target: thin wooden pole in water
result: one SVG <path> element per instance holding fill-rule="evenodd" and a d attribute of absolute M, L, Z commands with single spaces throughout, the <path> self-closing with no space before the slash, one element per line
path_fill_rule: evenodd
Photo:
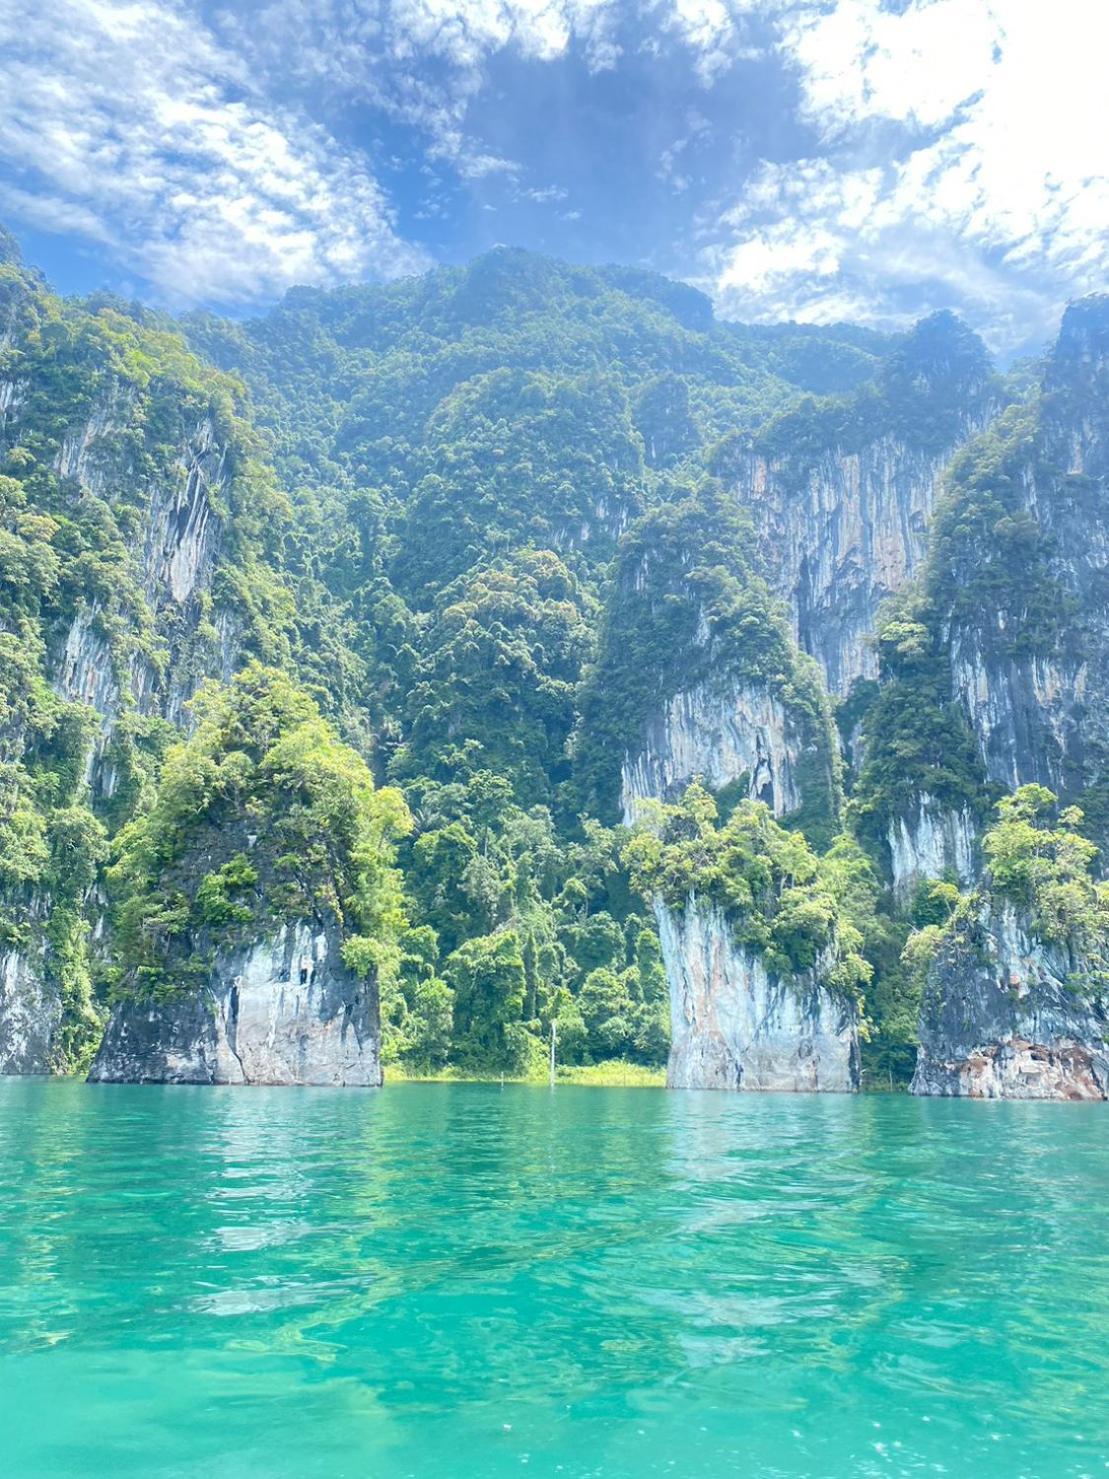
<path fill-rule="evenodd" d="M 550 1056 L 550 1086 L 554 1087 L 556 1080 L 556 1058 L 557 1026 L 556 1021 L 552 1018 L 551 1027 Z"/>

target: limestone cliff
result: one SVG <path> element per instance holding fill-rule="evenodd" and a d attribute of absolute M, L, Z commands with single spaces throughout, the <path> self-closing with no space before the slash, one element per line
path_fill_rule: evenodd
<path fill-rule="evenodd" d="M 634 822 L 638 802 L 650 798 L 673 801 L 697 775 L 715 791 L 744 779 L 746 795 L 766 802 L 777 816 L 797 809 L 801 803 L 797 774 L 803 740 L 780 698 L 764 688 L 723 682 L 717 678 L 675 695 L 648 720 L 643 745 L 635 755 L 625 755 L 621 776 L 621 798 L 625 825 Z"/>
<path fill-rule="evenodd" d="M 52 986 L 44 970 L 44 946 L 21 949 L 10 948 L 0 952 L 0 1074 L 33 1074 L 47 1072 L 50 1065 L 53 1038 L 61 1020 L 62 1008 L 60 993 Z"/>
<path fill-rule="evenodd" d="M 44 651 L 44 675 L 61 701 L 93 711 L 94 729 L 84 755 L 82 783 L 93 807 L 110 805 L 121 781 L 121 760 L 113 743 L 120 720 L 156 718 L 187 725 L 185 703 L 205 675 L 229 676 L 237 657 L 236 617 L 228 607 L 211 620 L 209 589 L 219 550 L 221 520 L 215 510 L 223 496 L 227 452 L 210 417 L 202 417 L 187 432 L 167 463 L 152 478 L 124 448 L 132 448 L 141 416 L 133 398 L 111 381 L 85 417 L 65 433 L 52 465 L 69 502 L 78 508 L 99 504 L 123 483 L 137 492 L 144 534 L 131 550 L 131 568 L 119 571 L 120 588 L 130 584 L 136 596 L 130 609 L 113 609 L 101 598 L 76 592 L 71 616 L 59 626 Z M 11 901 L 25 942 L 0 956 L 0 1073 L 43 1073 L 59 1065 L 53 1044 L 67 1008 L 51 948 L 42 930 L 56 900 L 40 885 Z M 17 446 L 23 430 L 18 412 L 22 397 L 12 392 L 3 434 Z M 11 752 L 17 755 L 27 739 L 17 734 L 10 737 Z"/>
<path fill-rule="evenodd" d="M 0 1072 L 38 1072 L 68 1066 L 57 1050 L 58 1032 L 76 1013 L 89 1024 L 89 942 L 103 941 L 103 909 L 93 897 L 65 899 L 71 915 L 65 932 L 57 924 L 57 874 L 67 871 L 55 821 L 76 808 L 113 830 L 125 821 L 142 787 L 150 736 L 164 744 L 165 722 L 188 727 L 186 703 L 204 677 L 229 677 L 246 645 L 251 567 L 264 535 L 258 528 L 271 494 L 255 463 L 251 435 L 236 418 L 233 384 L 191 358 L 176 336 L 112 308 L 69 304 L 52 297 L 35 276 L 10 261 L 0 275 L 4 333 L 0 353 L 0 455 L 4 470 L 0 517 L 6 565 L 0 615 L 0 789 L 6 791 L 0 816 L 22 816 L 37 840 L 19 837 L 24 859 L 0 878 Z"/>
<path fill-rule="evenodd" d="M 1104 999 L 1082 987 L 1083 962 L 1034 938 L 1027 925 L 1010 906 L 984 906 L 975 922 L 946 940 L 928 975 L 922 1008 L 918 1062 L 911 1088 L 914 1094 L 987 1098 L 1052 1099 L 1109 1099 L 1109 1010 Z"/>
<path fill-rule="evenodd" d="M 583 706 L 586 720 L 579 753 L 600 777 L 618 781 L 619 808 L 628 826 L 650 815 L 644 801 L 677 802 L 696 779 L 716 795 L 726 815 L 740 802 L 761 802 L 774 817 L 802 819 L 813 835 L 829 834 L 840 804 L 838 760 L 828 703 L 814 662 L 798 652 L 779 605 L 753 564 L 750 529 L 727 497 L 711 486 L 643 521 L 626 541 L 600 658 Z M 813 1056 L 808 1007 L 799 1010 L 787 987 L 773 985 L 734 952 L 730 927 L 722 914 L 694 896 L 677 918 L 660 913 L 660 944 L 671 995 L 672 1040 L 679 1045 L 670 1076 L 675 1084 L 736 1087 L 746 1071 L 747 1085 L 823 1087 L 828 1079 Z M 752 1013 L 765 1017 L 773 998 L 773 1023 L 755 1045 L 747 1045 L 738 1026 L 725 1050 L 714 1014 L 718 992 L 722 1017 L 735 1022 Z"/>
<path fill-rule="evenodd" d="M 916 884 L 926 879 L 952 878 L 964 886 L 974 881 L 977 869 L 975 824 L 968 811 L 948 809 L 929 795 L 920 795 L 916 808 L 909 815 L 898 815 L 889 821 L 888 840 L 894 895 L 903 904 L 910 896 Z"/>
<path fill-rule="evenodd" d="M 660 903 L 655 908 L 671 994 L 671 1047 L 666 1083 L 673 1088 L 815 1092 L 851 1092 L 859 1088 L 858 1015 L 854 1003 L 821 985 L 821 967 L 788 982 L 772 978 L 760 956 L 734 942 L 728 922 L 719 909 L 704 906 L 691 896 L 683 910 L 677 912 Z"/>
<path fill-rule="evenodd" d="M 152 481 L 143 491 L 145 536 L 133 552 L 134 576 L 143 591 L 146 620 L 151 620 L 168 648 L 155 663 L 146 649 L 136 646 L 118 655 L 110 636 L 115 624 L 97 601 L 81 601 L 50 658 L 51 679 L 61 698 L 91 707 L 99 717 L 98 734 L 88 757 L 87 776 L 95 792 L 111 797 L 116 778 L 103 757 L 119 714 L 127 707 L 143 716 L 156 715 L 180 724 L 188 722 L 184 705 L 204 675 L 229 676 L 236 660 L 235 619 L 230 610 L 217 613 L 214 631 L 208 618 L 205 653 L 194 651 L 220 546 L 222 522 L 216 510 L 225 494 L 226 450 L 210 417 L 204 417 L 186 432 L 165 475 Z M 134 467 L 119 464 L 117 445 L 130 428 L 98 406 L 83 425 L 68 433 L 57 459 L 58 475 L 74 481 L 73 498 L 104 497 L 110 492 L 111 478 L 137 479 Z"/>
<path fill-rule="evenodd" d="M 921 564 L 927 547 L 927 530 L 951 455 L 988 422 L 996 407 L 988 359 L 980 342 L 947 313 L 919 323 L 881 371 L 877 382 L 849 399 L 804 405 L 755 435 L 725 443 L 717 457 L 718 471 L 754 516 L 770 581 L 789 604 L 798 641 L 820 664 L 831 692 L 845 697 L 858 679 L 877 676 L 877 660 L 871 639 L 881 601 L 903 588 Z"/>
<path fill-rule="evenodd" d="M 337 935 L 300 920 L 217 960 L 206 985 L 197 992 L 168 994 L 159 999 L 121 1002 L 114 1007 L 88 1078 L 94 1082 L 380 1086 L 378 1003 L 374 986 L 359 979 L 343 965 Z"/>
<path fill-rule="evenodd" d="M 1109 746 L 1105 738 L 1109 709 L 1109 516 L 1109 299 L 1097 297 L 1069 307 L 1037 397 L 957 468 L 931 582 L 948 642 L 953 687 L 975 735 L 988 777 L 1006 788 L 1036 780 L 1065 796 L 1078 796 L 1109 781 Z"/>

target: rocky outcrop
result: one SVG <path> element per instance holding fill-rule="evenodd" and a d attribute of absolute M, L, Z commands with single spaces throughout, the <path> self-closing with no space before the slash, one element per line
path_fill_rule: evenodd
<path fill-rule="evenodd" d="M 967 810 L 951 811 L 926 794 L 920 797 L 915 810 L 890 821 L 887 835 L 894 893 L 900 903 L 905 903 L 918 883 L 926 879 L 952 878 L 963 886 L 971 883 L 976 875 L 976 838 L 973 818 Z"/>
<path fill-rule="evenodd" d="M 95 1082 L 379 1086 L 382 1081 L 377 993 L 372 984 L 357 979 L 342 962 L 338 937 L 301 921 L 218 960 L 205 990 L 156 1000 L 121 1002 L 114 1008 L 88 1079 Z"/>
<path fill-rule="evenodd" d="M 98 720 L 85 759 L 83 780 L 94 805 L 110 800 L 120 780 L 111 753 L 116 726 L 124 713 L 164 718 L 188 727 L 186 704 L 205 675 L 229 677 L 237 662 L 239 626 L 233 611 L 208 609 L 208 595 L 221 544 L 221 520 L 215 510 L 227 493 L 228 455 L 210 415 L 186 424 L 175 452 L 139 455 L 144 416 L 137 389 L 109 378 L 97 399 L 60 440 L 52 465 L 76 507 L 89 498 L 117 502 L 123 488 L 143 510 L 129 570 L 119 572 L 128 595 L 118 610 L 106 612 L 98 599 L 80 599 L 71 620 L 49 641 L 44 674 L 61 699 L 91 708 Z M 10 951 L 0 960 L 0 1072 L 48 1072 L 53 1059 L 52 1043 L 62 1022 L 63 1008 L 52 978 L 43 928 L 52 901 L 44 894 L 29 913 L 18 903 L 12 909 L 26 927 L 30 943 L 22 954 Z M 6 443 L 19 439 L 27 402 L 23 387 L 12 382 L 0 399 L 0 434 Z M 130 641 L 142 629 L 143 641 Z"/>
<path fill-rule="evenodd" d="M 954 632 L 951 644 L 951 664 L 954 690 L 962 702 L 977 742 L 988 777 L 1009 788 L 1035 781 L 1057 791 L 1067 790 L 1068 755 L 1074 758 L 1083 743 L 1078 719 L 1087 696 L 1089 665 L 1084 661 L 1064 662 L 1045 657 L 997 655 L 983 649 L 975 633 Z"/>
<path fill-rule="evenodd" d="M 735 943 L 728 921 L 719 909 L 702 905 L 692 895 L 680 913 L 658 903 L 656 914 L 671 998 L 671 1049 L 666 1083 L 672 1088 L 814 1092 L 850 1092 L 859 1089 L 858 1018 L 854 1004 L 820 986 L 820 970 L 787 984 L 772 978 L 759 955 Z"/>
<path fill-rule="evenodd" d="M 922 562 L 927 546 L 927 531 L 950 459 L 997 411 L 988 358 L 980 341 L 949 314 L 941 313 L 919 323 L 883 367 L 876 382 L 847 400 L 809 404 L 785 415 L 759 436 L 725 444 L 718 455 L 718 472 L 756 516 L 768 578 L 790 607 L 798 644 L 819 662 L 831 693 L 845 697 L 858 680 L 878 677 L 877 655 L 871 639 L 880 604 L 907 584 Z"/>
<path fill-rule="evenodd" d="M 871 640 L 880 603 L 903 587 L 915 572 L 926 550 L 926 530 L 953 446 L 930 454 L 887 434 L 856 451 L 830 448 L 805 469 L 800 481 L 793 465 L 752 451 L 736 470 L 736 494 L 758 512 L 771 580 L 789 603 L 798 644 L 818 661 L 831 692 L 844 697 L 858 678 L 877 678 L 877 656 Z"/>
<path fill-rule="evenodd" d="M 169 476 L 150 485 L 145 537 L 136 570 L 153 621 L 167 642 L 170 660 L 156 669 L 141 651 L 132 650 L 124 662 L 114 660 L 112 647 L 102 629 L 102 614 L 95 605 L 81 605 L 52 660 L 54 686 L 62 698 L 91 706 L 100 717 L 99 735 L 88 760 L 88 779 L 94 789 L 108 795 L 100 769 L 112 728 L 126 702 L 143 715 L 156 714 L 178 723 L 187 722 L 186 703 L 207 671 L 229 676 L 238 652 L 226 639 L 235 625 L 226 611 L 215 613 L 219 648 L 200 669 L 188 660 L 188 649 L 201 619 L 199 599 L 208 588 L 220 547 L 221 523 L 212 506 L 223 492 L 227 457 L 210 418 L 202 418 L 185 439 Z M 131 402 L 116 396 L 64 440 L 55 463 L 59 475 L 77 480 L 83 491 L 102 496 L 109 492 L 111 476 L 132 477 L 131 469 L 119 467 L 115 446 Z"/>
<path fill-rule="evenodd" d="M 984 906 L 978 920 L 946 939 L 928 974 L 922 1008 L 918 1061 L 911 1087 L 913 1094 L 986 1098 L 1103 1100 L 1109 1097 L 1109 1011 L 1104 1001 L 1083 986 L 1083 963 L 1035 939 L 1010 906 Z"/>
<path fill-rule="evenodd" d="M 796 775 L 800 749 L 782 702 L 765 689 L 711 681 L 675 696 L 648 723 L 643 747 L 633 756 L 624 757 L 621 794 L 625 825 L 634 822 L 638 803 L 647 798 L 674 801 L 697 775 L 713 791 L 746 777 L 746 795 L 767 803 L 777 816 L 798 808 L 801 800 Z"/>
<path fill-rule="evenodd" d="M 212 494 L 223 487 L 227 450 L 220 444 L 210 418 L 204 418 L 196 425 L 178 461 L 179 479 L 176 486 L 160 486 L 153 497 L 143 563 L 148 598 L 155 604 L 167 600 L 184 607 L 206 582 L 219 542 L 220 522 L 212 508 Z"/>
<path fill-rule="evenodd" d="M 52 1042 L 62 1017 L 62 1005 L 59 993 L 47 979 L 43 969 L 42 952 L 31 953 L 14 949 L 0 951 L 0 1075 L 43 1074 L 50 1072 Z"/>
<path fill-rule="evenodd" d="M 1039 393 L 991 461 L 990 449 L 953 480 L 952 525 L 961 519 L 974 533 L 961 538 L 957 526 L 948 533 L 952 567 L 937 570 L 948 609 L 943 625 L 955 695 L 964 709 L 989 778 L 1008 788 L 1036 781 L 1067 797 L 1104 784 L 1109 768 L 1109 558 L 1109 520 L 1105 514 L 1109 474 L 1109 298 L 1093 298 L 1068 308 Z M 958 597 L 984 567 L 993 575 L 981 602 L 965 603 Z M 975 508 L 986 505 L 996 547 L 986 548 Z"/>

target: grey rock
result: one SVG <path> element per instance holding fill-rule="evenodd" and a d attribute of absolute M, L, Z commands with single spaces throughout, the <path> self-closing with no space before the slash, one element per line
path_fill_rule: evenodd
<path fill-rule="evenodd" d="M 809 466 L 799 487 L 791 468 L 752 453 L 733 470 L 737 496 L 757 512 L 771 579 L 790 606 L 798 644 L 818 661 L 832 693 L 846 696 L 857 679 L 877 677 L 877 654 L 870 640 L 880 603 L 905 585 L 917 569 L 926 549 L 926 531 L 947 462 L 958 443 L 931 454 L 886 434 L 853 452 L 831 446 Z"/>
<path fill-rule="evenodd" d="M 968 811 L 954 811 L 943 807 L 931 797 L 925 794 L 920 796 L 915 812 L 890 820 L 887 838 L 889 848 L 894 893 L 899 903 L 905 904 L 917 884 L 926 879 L 939 879 L 951 874 L 960 885 L 972 884 L 977 872 L 976 831 L 973 818 Z"/>
<path fill-rule="evenodd" d="M 800 805 L 800 793 L 795 777 L 800 750 L 781 700 L 761 688 L 712 681 L 676 695 L 648 724 L 643 748 L 634 755 L 625 755 L 622 771 L 622 801 L 625 824 L 634 822 L 639 802 L 649 798 L 674 801 L 697 775 L 714 791 L 746 774 L 749 796 L 766 802 L 778 816 Z"/>
<path fill-rule="evenodd" d="M 680 913 L 657 903 L 656 914 L 671 999 L 671 1047 L 666 1084 L 672 1088 L 814 1092 L 853 1092 L 859 1088 L 860 1070 L 857 1011 L 854 1004 L 820 985 L 820 968 L 788 985 L 770 976 L 761 957 L 735 943 L 727 919 L 719 909 L 702 905 L 692 895 Z"/>
<path fill-rule="evenodd" d="M 945 944 L 929 972 L 922 1007 L 918 1061 L 911 1088 L 913 1094 L 955 1097 L 1037 1099 L 1109 1099 L 1109 1017 L 1105 1005 L 1067 984 L 1082 967 L 1059 949 L 1038 942 L 1012 908 L 984 906 L 976 923 Z"/>
<path fill-rule="evenodd" d="M 12 949 L 0 951 L 0 1075 L 43 1074 L 50 1072 L 52 1041 L 61 1019 L 62 1005 L 56 987 L 47 978 L 42 966 L 42 952 L 30 953 Z"/>
<path fill-rule="evenodd" d="M 114 1008 L 89 1076 L 92 1082 L 376 1086 L 382 1081 L 377 993 L 374 984 L 357 979 L 343 963 L 336 933 L 298 922 L 219 960 L 205 989 L 162 1000 L 122 1002 Z"/>

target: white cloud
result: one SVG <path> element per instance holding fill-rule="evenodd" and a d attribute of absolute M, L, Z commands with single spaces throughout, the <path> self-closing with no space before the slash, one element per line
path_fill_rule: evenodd
<path fill-rule="evenodd" d="M 1109 134 L 1104 125 L 1103 58 L 1109 45 L 1109 11 L 1086 0 L 917 0 L 898 10 L 884 9 L 879 0 L 840 0 L 833 6 L 797 5 L 780 17 L 782 49 L 798 69 L 804 118 L 821 138 L 820 155 L 785 165 L 764 165 L 723 220 L 705 257 L 723 303 L 735 313 L 827 319 L 840 313 L 845 301 L 856 303 L 868 319 L 888 318 L 921 283 L 936 304 L 955 303 L 974 317 L 1002 319 L 998 340 L 1014 343 L 1050 329 L 1063 298 L 1104 286 L 1109 275 Z"/>
<path fill-rule="evenodd" d="M 709 86 L 740 56 L 748 54 L 744 41 L 746 32 L 745 19 L 753 15 L 775 15 L 781 8 L 785 0 L 667 0 L 663 7 L 664 22 L 695 55 L 697 72 L 703 85 Z"/>
<path fill-rule="evenodd" d="M 508 49 L 529 60 L 552 62 L 577 43 L 592 71 L 614 67 L 621 55 L 612 30 L 621 8 L 619 0 L 268 0 L 267 4 L 244 14 L 226 13 L 220 17 L 221 30 L 230 45 L 264 73 L 310 86 L 324 84 L 331 93 L 368 102 L 426 134 L 430 156 L 451 163 L 465 179 L 518 169 L 515 162 L 491 154 L 465 132 L 466 110 L 483 85 L 488 61 Z M 426 63 L 438 64 L 434 73 L 426 70 Z"/>
<path fill-rule="evenodd" d="M 164 0 L 42 0 L 33 9 L 17 0 L 0 0 L 0 36 L 7 59 L 0 101 L 0 156 L 8 166 L 8 183 L 0 191 L 1 208 L 32 224 L 71 231 L 113 246 L 118 257 L 169 303 L 246 301 L 275 294 L 295 283 L 319 283 L 408 270 L 421 265 L 422 256 L 399 240 L 383 195 L 362 161 L 344 152 L 321 129 L 255 96 L 247 70 L 192 15 Z"/>
<path fill-rule="evenodd" d="M 426 173 L 457 184 L 502 176 L 506 198 L 561 205 L 556 189 L 471 133 L 471 108 L 501 55 L 552 64 L 572 50 L 595 72 L 620 64 L 622 46 L 656 57 L 680 51 L 707 90 L 754 44 L 774 51 L 768 74 L 793 76 L 796 116 L 782 115 L 778 132 L 783 150 L 803 148 L 810 157 L 750 163 L 750 130 L 729 140 L 723 109 L 690 98 L 668 144 L 646 137 L 660 185 L 688 200 L 702 250 L 703 279 L 727 312 L 758 318 L 855 316 L 885 322 L 934 303 L 961 306 L 975 319 L 1009 320 L 1013 339 L 1047 329 L 1063 297 L 1098 287 L 1109 277 L 1109 131 L 1104 127 L 1103 58 L 1109 48 L 1109 7 L 1092 0 L 586 0 L 265 0 L 199 16 L 196 0 L 0 0 L 5 87 L 0 92 L 0 210 L 21 221 L 95 241 L 167 301 L 247 301 L 271 297 L 293 282 L 326 282 L 408 270 L 424 261 L 402 238 L 367 157 L 311 121 L 321 108 L 367 107 L 420 132 Z M 743 162 L 743 184 L 721 202 L 696 204 L 717 152 L 731 147 Z M 387 167 L 403 171 L 413 161 L 394 157 Z"/>
<path fill-rule="evenodd" d="M 520 196 L 536 204 L 558 203 L 565 200 L 569 193 L 564 187 L 552 186 L 528 188 L 520 192 Z"/>

